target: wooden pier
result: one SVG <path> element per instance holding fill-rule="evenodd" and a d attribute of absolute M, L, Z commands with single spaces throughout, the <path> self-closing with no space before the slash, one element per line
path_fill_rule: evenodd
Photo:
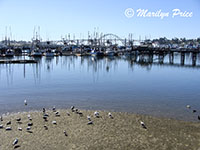
<path fill-rule="evenodd" d="M 33 63 L 37 63 L 37 61 L 35 60 L 0 60 L 0 64 L 12 64 L 10 63 L 15 64 L 22 64 Z"/>

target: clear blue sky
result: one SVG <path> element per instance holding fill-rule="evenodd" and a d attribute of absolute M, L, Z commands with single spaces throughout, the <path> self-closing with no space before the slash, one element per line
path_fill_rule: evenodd
<path fill-rule="evenodd" d="M 65 35 L 68 33 L 76 34 L 79 38 L 81 32 L 86 38 L 88 31 L 94 31 L 94 27 L 99 27 L 99 31 L 106 33 L 113 33 L 119 35 L 120 37 L 124 37 L 128 35 L 128 33 L 133 33 L 133 37 L 138 39 L 140 34 L 142 38 L 146 37 L 157 38 L 165 36 L 169 38 L 178 37 L 195 38 L 200 37 L 200 0 L 128 0 L 59 0 L 0 0 L 0 16 L 1 20 L 0 27 L 0 32 L 1 40 L 5 33 L 5 26 L 11 26 L 13 38 L 17 40 L 28 40 L 32 39 L 34 26 L 40 26 L 42 39 L 46 40 L 48 37 L 51 40 L 60 39 L 61 35 Z M 159 18 L 140 18 L 138 17 L 128 18 L 123 14 L 127 7 L 136 10 L 140 8 L 147 9 L 151 11 L 156 11 L 160 9 L 164 12 L 171 12 L 172 9 L 177 8 L 183 11 L 193 11 L 193 18 L 179 18 L 181 17 L 173 18 L 169 17 L 162 20 Z"/>

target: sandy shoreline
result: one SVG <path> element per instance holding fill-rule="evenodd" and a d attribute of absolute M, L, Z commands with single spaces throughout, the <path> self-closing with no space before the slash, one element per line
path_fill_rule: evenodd
<path fill-rule="evenodd" d="M 70 110 L 60 109 L 59 112 L 60 116 L 55 117 L 55 112 L 48 110 L 46 112 L 49 116 L 48 121 L 44 121 L 42 111 L 35 111 L 16 113 L 8 114 L 10 115 L 3 116 L 3 121 L 0 121 L 0 125 L 4 125 L 0 132 L 0 150 L 14 149 L 13 142 L 17 137 L 18 141 L 16 149 L 28 150 L 37 149 L 51 150 L 80 149 L 92 149 L 90 150 L 99 149 L 118 149 L 122 150 L 127 149 L 146 149 L 150 150 L 159 149 L 159 150 L 166 149 L 176 149 L 180 150 L 189 149 L 200 149 L 200 123 L 196 122 L 188 122 L 169 119 L 159 118 L 143 115 L 134 114 L 122 112 L 112 112 L 113 120 L 108 115 L 108 111 L 98 111 L 101 117 L 97 118 L 94 115 L 94 111 L 88 110 L 80 110 L 82 115 L 76 113 Z M 94 124 L 88 125 L 87 117 L 89 115 Z M 28 123 L 33 123 L 29 132 L 27 132 Z M 147 129 L 144 129 L 141 125 L 141 121 L 145 123 Z M 6 127 L 11 127 L 12 131 L 6 131 Z M 21 118 L 20 123 L 16 121 L 16 118 Z M 30 121 L 27 116 L 30 114 L 32 121 Z M 22 128 L 22 132 L 18 130 L 18 127 Z M 52 124 L 52 121 L 56 121 L 56 124 Z M 6 125 L 10 120 L 11 124 Z M 68 111 L 70 115 L 66 115 Z M 64 131 L 66 131 L 66 136 L 64 132 Z"/>

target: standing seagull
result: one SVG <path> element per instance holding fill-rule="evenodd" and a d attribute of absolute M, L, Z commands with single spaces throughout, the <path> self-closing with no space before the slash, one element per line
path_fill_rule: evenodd
<path fill-rule="evenodd" d="M 95 117 L 99 118 L 100 117 L 99 112 L 95 111 L 94 113 Z"/>
<path fill-rule="evenodd" d="M 113 117 L 111 113 L 109 111 L 108 115 L 112 120 L 113 118 Z"/>
<path fill-rule="evenodd" d="M 200 120 L 200 116 L 198 116 L 198 120 Z"/>
<path fill-rule="evenodd" d="M 3 121 L 3 117 L 1 115 L 0 120 L 1 121 Z"/>
<path fill-rule="evenodd" d="M 18 139 L 15 139 L 13 142 L 13 146 L 17 144 L 18 143 Z"/>
<path fill-rule="evenodd" d="M 63 131 L 65 136 L 67 136 L 69 135 L 65 132 L 67 131 Z"/>
<path fill-rule="evenodd" d="M 140 121 L 142 122 L 140 122 L 142 127 L 145 129 L 147 129 L 147 128 L 144 123 L 145 122 Z"/>
<path fill-rule="evenodd" d="M 27 104 L 27 100 L 24 100 L 24 104 L 26 107 Z"/>

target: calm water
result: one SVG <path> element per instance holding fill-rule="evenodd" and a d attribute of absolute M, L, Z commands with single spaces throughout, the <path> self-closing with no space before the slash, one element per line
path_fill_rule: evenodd
<path fill-rule="evenodd" d="M 53 106 L 60 108 L 69 108 L 72 104 L 83 109 L 99 109 L 117 111 L 124 111 L 159 116 L 166 117 L 170 117 L 183 120 L 196 120 L 196 117 L 199 110 L 200 113 L 200 67 L 192 67 L 166 64 L 162 65 L 156 64 L 146 64 L 134 63 L 130 57 L 106 58 L 96 59 L 98 58 L 93 57 L 62 56 L 64 57 L 45 58 L 39 59 L 39 64 L 0 64 L 0 114 L 8 112 L 14 112 L 40 109 L 44 107 L 49 108 Z M 190 104 L 193 108 L 197 109 L 196 115 L 186 108 L 186 104 Z M 189 54 L 186 58 L 186 64 L 191 64 L 191 57 Z M 175 57 L 175 64 L 180 62 L 180 58 L 177 54 Z M 27 99 L 28 103 L 26 108 L 23 103 L 24 99 Z M 200 64 L 199 56 L 198 55 L 197 65 Z M 13 59 L 23 59 L 23 57 L 16 57 Z M 168 63 L 168 57 L 166 57 L 164 62 Z M 27 57 L 27 59 L 33 59 L 28 57 Z M 157 61 L 155 56 L 155 62 Z"/>

